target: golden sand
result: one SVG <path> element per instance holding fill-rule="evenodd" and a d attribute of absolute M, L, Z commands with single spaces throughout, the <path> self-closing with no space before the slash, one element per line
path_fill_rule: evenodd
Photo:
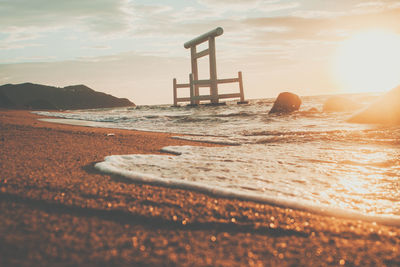
<path fill-rule="evenodd" d="M 101 265 L 204 266 L 321 266 L 328 265 L 387 266 L 400 265 L 400 229 L 366 222 L 328 217 L 252 202 L 212 197 L 201 193 L 134 183 L 121 178 L 102 174 L 94 171 L 93 164 L 112 154 L 158 153 L 161 148 L 168 145 L 208 145 L 172 139 L 170 134 L 94 128 L 47 123 L 37 120 L 38 116 L 25 111 L 15 111 L 1 110 L 0 118 L 0 266 L 57 266 L 72 265 L 97 266 Z"/>

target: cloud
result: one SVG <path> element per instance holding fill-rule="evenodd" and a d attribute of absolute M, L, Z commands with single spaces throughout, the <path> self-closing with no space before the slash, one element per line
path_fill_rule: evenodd
<path fill-rule="evenodd" d="M 249 28 L 256 35 L 265 28 L 271 28 L 280 27 L 287 30 L 283 31 L 269 32 L 269 38 L 276 41 L 283 40 L 299 39 L 312 40 L 327 40 L 336 41 L 341 39 L 347 35 L 344 33 L 350 34 L 353 32 L 363 30 L 369 28 L 373 28 L 382 27 L 396 32 L 400 31 L 400 24 L 396 22 L 400 16 L 400 8 L 395 9 L 390 9 L 379 12 L 371 13 L 353 14 L 355 13 L 329 15 L 319 16 L 302 16 L 270 17 L 249 18 L 242 21 L 244 27 Z M 329 37 L 329 33 L 333 33 Z"/>
<path fill-rule="evenodd" d="M 5 41 L 8 42 L 16 42 L 32 40 L 37 39 L 40 35 L 40 34 L 34 31 L 27 31 L 16 28 L 14 29 L 8 33 L 8 36 Z"/>
<path fill-rule="evenodd" d="M 151 1 L 105 0 L 72 0 L 66 1 L 46 0 L 0 0 L 0 55 L 2 62 L 53 61 L 34 65 L 7 65 L 7 77 L 13 81 L 33 81 L 53 84 L 59 81 L 60 86 L 76 83 L 86 83 L 96 89 L 121 91 L 120 96 L 132 96 L 132 100 L 141 103 L 150 103 L 150 97 L 138 94 L 140 90 L 145 90 L 152 72 L 151 87 L 169 100 L 171 78 L 180 74 L 184 75 L 178 80 L 187 80 L 187 74 L 190 68 L 189 51 L 183 48 L 183 43 L 219 25 L 224 28 L 224 35 L 217 40 L 218 70 L 227 71 L 226 77 L 230 77 L 239 69 L 249 76 L 281 71 L 287 74 L 295 66 L 311 65 L 312 61 L 323 60 L 328 56 L 336 44 L 357 31 L 373 27 L 382 27 L 400 33 L 400 7 L 396 1 L 355 1 L 339 0 L 329 4 L 309 5 L 310 1 L 256 0 L 200 0 L 176 6 L 159 1 L 160 4 L 146 4 Z M 58 46 L 63 47 L 63 53 L 59 52 Z M 0 64 L 2 76 L 5 68 Z M 137 53 L 121 53 L 133 50 Z M 270 81 L 263 78 L 266 85 Z M 128 88 L 134 88 L 134 92 L 130 92 Z M 181 59 L 169 59 L 175 56 Z M 36 66 L 41 72 L 35 71 Z"/>
<path fill-rule="evenodd" d="M 279 17 L 264 17 L 248 18 L 235 21 L 226 21 L 224 22 L 227 27 L 226 35 L 223 42 L 227 43 L 218 58 L 226 59 L 233 58 L 237 60 L 249 58 L 254 56 L 253 61 L 260 61 L 262 57 L 266 60 L 275 62 L 282 68 L 287 68 L 294 62 L 301 64 L 316 60 L 327 60 L 333 53 L 336 47 L 341 41 L 358 32 L 373 28 L 382 28 L 400 34 L 400 24 L 396 22 L 400 16 L 400 9 L 392 9 L 394 8 L 372 13 L 354 13 L 340 14 L 340 16 L 320 16 L 302 17 L 290 15 Z M 282 66 L 284 58 L 287 64 Z"/>
<path fill-rule="evenodd" d="M 396 0 L 383 0 L 379 1 L 367 1 L 356 4 L 355 8 L 357 11 L 357 9 L 362 12 L 373 12 L 382 11 L 386 9 L 394 9 L 400 7 L 400 3 Z"/>
<path fill-rule="evenodd" d="M 259 7 L 259 9 L 265 13 L 269 13 L 270 12 L 296 8 L 300 6 L 300 3 L 294 1 L 292 2 L 288 1 L 290 2 L 276 3 L 269 3 L 261 4 Z"/>
<path fill-rule="evenodd" d="M 50 0 L 2 0 L 0 4 L 0 23 L 4 29 L 10 28 L 43 27 L 60 27 L 72 24 L 83 24 L 92 30 L 106 32 L 124 30 L 128 26 L 126 19 L 127 14 L 125 9 L 129 3 L 124 0 L 70 0 L 66 1 Z"/>
<path fill-rule="evenodd" d="M 376 12 L 360 13 L 360 5 L 353 5 L 350 9 L 345 11 L 338 9 L 332 11 L 318 10 L 299 10 L 295 12 L 286 12 L 286 16 L 267 16 L 263 13 L 255 13 L 259 17 L 249 16 L 231 16 L 218 14 L 221 11 L 207 12 L 213 10 L 230 10 L 230 8 L 243 8 L 243 13 L 246 13 L 246 8 L 255 8 L 268 10 L 268 8 L 275 9 L 294 8 L 300 5 L 298 1 L 284 1 L 274 0 L 270 1 L 254 0 L 247 1 L 243 0 L 223 0 L 219 1 L 205 0 L 199 0 L 203 8 L 188 7 L 172 12 L 166 8 L 158 7 L 161 11 L 156 16 L 152 14 L 153 7 L 146 7 L 148 12 L 141 17 L 140 26 L 134 32 L 136 37 L 148 37 L 157 38 L 168 46 L 174 51 L 179 51 L 173 47 L 174 41 L 179 45 L 185 41 L 218 26 L 222 26 L 225 30 L 223 39 L 224 47 L 241 50 L 247 52 L 252 43 L 260 45 L 280 44 L 287 41 L 307 40 L 311 42 L 323 42 L 327 44 L 341 41 L 353 32 L 372 27 L 384 27 L 396 31 L 400 29 L 400 24 L 395 22 L 400 14 L 400 9 L 393 8 L 393 2 L 388 1 L 384 2 L 388 8 Z M 228 42 L 237 42 L 237 45 L 228 44 Z M 228 50 L 221 52 L 231 54 Z"/>
<path fill-rule="evenodd" d="M 296 1 L 268 0 L 221 0 L 217 1 L 211 0 L 197 0 L 200 4 L 207 7 L 211 9 L 218 10 L 218 9 L 225 12 L 230 11 L 238 11 L 242 13 L 250 10 L 261 11 L 265 13 L 287 9 L 296 8 L 301 4 Z"/>
<path fill-rule="evenodd" d="M 198 0 L 198 3 L 204 6 L 215 8 L 218 7 L 218 8 L 233 9 L 238 9 L 242 10 L 251 9 L 256 7 L 260 4 L 261 0 L 221 0 L 217 1 L 211 0 Z"/>
<path fill-rule="evenodd" d="M 310 19 L 317 18 L 333 18 L 343 16 L 347 14 L 347 12 L 343 11 L 335 11 L 317 10 L 300 10 L 292 12 L 292 16 L 297 17 Z"/>
<path fill-rule="evenodd" d="M 26 43 L 26 42 L 22 44 L 20 43 L 11 43 L 5 42 L 1 44 L 0 45 L 0 49 L 2 50 L 6 50 L 21 49 L 31 47 L 40 47 L 41 45 L 37 43 Z M 20 60 L 22 58 L 14 58 L 14 61 Z"/>

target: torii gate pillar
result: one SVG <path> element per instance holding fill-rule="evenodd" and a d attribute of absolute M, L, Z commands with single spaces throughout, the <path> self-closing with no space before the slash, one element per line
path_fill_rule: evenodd
<path fill-rule="evenodd" d="M 219 27 L 202 35 L 192 40 L 185 43 L 184 47 L 188 49 L 189 47 L 191 50 L 191 63 L 193 78 L 194 82 L 198 80 L 198 70 L 197 59 L 201 57 L 209 55 L 210 84 L 211 103 L 216 104 L 219 102 L 218 95 L 217 68 L 216 67 L 216 54 L 215 37 L 219 36 L 223 34 L 223 28 Z M 197 52 L 196 46 L 206 41 L 208 40 L 208 49 L 205 50 L 198 53 Z M 197 96 L 199 95 L 199 86 L 197 83 L 194 87 L 194 95 Z M 200 100 L 195 100 L 194 104 L 198 104 Z"/>
<path fill-rule="evenodd" d="M 237 104 L 244 104 L 248 103 L 244 98 L 242 74 L 239 70 L 237 78 L 222 79 L 218 79 L 217 75 L 216 58 L 215 37 L 219 36 L 223 34 L 223 29 L 219 27 L 185 43 L 184 46 L 188 50 L 190 47 L 191 59 L 191 67 L 192 71 L 189 75 L 189 83 L 179 84 L 175 78 L 173 80 L 173 88 L 174 106 L 178 106 L 178 102 L 185 102 L 190 101 L 190 105 L 198 105 L 200 101 L 209 100 L 213 104 L 219 104 L 219 99 L 235 98 L 239 97 L 241 101 Z M 205 56 L 209 56 L 209 61 L 210 79 L 198 80 L 198 59 Z M 218 83 L 234 83 L 238 82 L 240 92 L 238 93 L 218 94 Z M 190 92 L 190 97 L 183 97 L 179 98 L 177 90 L 179 88 L 189 88 Z M 199 95 L 199 87 L 210 87 L 210 95 Z M 197 50 L 197 45 L 208 41 L 208 48 L 199 52 Z"/>

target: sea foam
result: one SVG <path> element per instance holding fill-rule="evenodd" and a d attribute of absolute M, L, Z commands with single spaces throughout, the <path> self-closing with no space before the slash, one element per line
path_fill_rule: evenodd
<path fill-rule="evenodd" d="M 400 127 L 395 127 L 353 124 L 346 121 L 351 114 L 344 112 L 325 113 L 321 112 L 306 112 L 311 108 L 320 110 L 327 96 L 302 97 L 303 103 L 300 111 L 284 115 L 268 115 L 274 99 L 253 100 L 247 105 L 230 104 L 212 107 L 208 106 L 172 108 L 168 105 L 162 106 L 140 106 L 133 108 L 86 110 L 55 113 L 51 112 L 38 112 L 42 115 L 63 118 L 57 122 L 89 126 L 175 133 L 180 134 L 180 139 L 229 145 L 224 147 L 168 147 L 163 150 L 171 155 L 131 155 L 107 157 L 104 162 L 96 164 L 96 168 L 104 172 L 120 175 L 141 182 L 200 191 L 218 196 L 239 198 L 325 214 L 374 221 L 399 226 L 400 206 L 398 201 L 400 197 L 399 184 L 400 170 Z M 351 97 L 361 102 L 366 99 L 364 95 L 355 95 Z"/>
<path fill-rule="evenodd" d="M 136 182 L 195 191 L 204 193 L 219 197 L 233 198 L 264 203 L 326 215 L 375 222 L 395 226 L 400 226 L 400 216 L 392 213 L 381 213 L 396 204 L 386 199 L 376 199 L 374 204 L 368 200 L 363 203 L 359 203 L 360 199 L 351 198 L 352 191 L 343 194 L 341 187 L 336 188 L 337 192 L 332 187 L 335 180 L 326 181 L 315 179 L 311 182 L 307 179 L 302 178 L 303 170 L 298 166 L 294 165 L 292 170 L 283 167 L 286 163 L 276 159 L 267 163 L 263 160 L 259 161 L 256 149 L 249 154 L 253 154 L 253 160 L 242 160 L 235 156 L 235 150 L 239 155 L 249 148 L 239 147 L 222 147 L 216 148 L 184 146 L 178 147 L 166 147 L 161 150 L 172 155 L 115 155 L 106 157 L 104 161 L 95 164 L 95 168 L 102 172 L 127 178 Z M 373 210 L 364 210 L 358 206 L 364 207 L 376 204 L 381 205 L 381 209 Z M 307 171 L 308 178 L 314 175 Z M 348 204 L 353 201 L 357 201 L 353 206 Z M 276 151 L 271 152 L 276 156 Z M 335 199 L 332 194 L 337 194 Z"/>

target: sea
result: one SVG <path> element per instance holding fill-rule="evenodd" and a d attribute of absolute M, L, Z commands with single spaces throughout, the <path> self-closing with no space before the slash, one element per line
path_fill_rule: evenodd
<path fill-rule="evenodd" d="M 98 109 L 61 112 L 36 112 L 41 115 L 55 117 L 45 120 L 62 123 L 110 128 L 110 136 L 113 136 L 112 128 L 174 133 L 179 135 L 172 138 L 220 144 L 225 145 L 217 147 L 193 146 L 169 146 L 162 149 L 163 155 L 108 155 L 103 162 L 95 163 L 95 168 L 104 173 L 119 175 L 138 182 L 198 191 L 216 196 L 254 201 L 331 216 L 350 218 L 400 226 L 400 126 L 358 124 L 346 122 L 353 112 L 322 112 L 323 103 L 331 96 L 302 96 L 302 105 L 299 111 L 289 114 L 268 114 L 275 99 L 260 99 L 250 100 L 248 104 L 240 105 L 230 101 L 220 106 L 201 105 L 197 107 L 161 105 L 106 109 Z M 357 94 L 346 96 L 366 106 L 376 100 L 379 94 Z"/>

